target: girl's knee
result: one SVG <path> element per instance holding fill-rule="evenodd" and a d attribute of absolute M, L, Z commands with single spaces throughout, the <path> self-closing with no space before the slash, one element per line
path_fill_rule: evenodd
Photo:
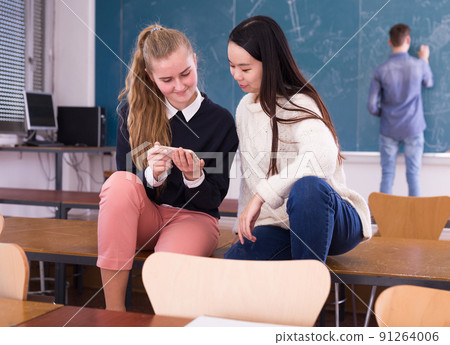
<path fill-rule="evenodd" d="M 314 176 L 305 176 L 294 183 L 289 195 L 288 202 L 288 210 L 294 207 L 303 207 L 314 208 L 314 206 L 322 202 L 329 197 L 329 194 L 332 189 L 330 185 L 326 181 L 321 178 Z"/>
<path fill-rule="evenodd" d="M 245 244 L 243 245 L 239 242 L 236 243 L 232 245 L 230 249 L 224 254 L 224 258 L 226 259 L 245 260 L 252 260 L 251 254 L 249 255 L 250 251 L 248 247 L 248 240 L 245 239 Z"/>
<path fill-rule="evenodd" d="M 132 203 L 140 204 L 140 200 L 145 196 L 145 190 L 141 181 L 138 176 L 129 172 L 121 171 L 117 171 L 111 175 L 103 185 L 100 194 L 100 206 L 103 207 L 107 204 L 111 206 L 122 207 L 131 201 L 135 201 Z"/>
<path fill-rule="evenodd" d="M 321 178 L 314 176 L 306 176 L 296 181 L 291 189 L 290 193 L 289 198 L 294 197 L 307 197 L 314 196 L 321 193 L 326 192 L 331 188 L 328 183 Z"/>
<path fill-rule="evenodd" d="M 122 171 L 116 171 L 106 180 L 102 187 L 101 195 L 107 193 L 125 193 L 129 190 L 135 190 L 139 186 L 143 186 L 143 184 L 139 177 L 134 174 L 130 172 Z"/>
<path fill-rule="evenodd" d="M 116 171 L 110 176 L 104 184 L 105 185 L 115 185 L 115 186 L 124 184 L 135 183 L 139 185 L 143 185 L 143 184 L 140 178 L 136 175 L 130 172 L 126 171 Z"/>

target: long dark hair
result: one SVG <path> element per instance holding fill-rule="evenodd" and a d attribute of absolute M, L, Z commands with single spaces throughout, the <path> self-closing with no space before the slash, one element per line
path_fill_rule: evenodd
<path fill-rule="evenodd" d="M 320 119 L 331 131 L 339 151 L 339 162 L 342 161 L 338 139 L 327 108 L 316 90 L 305 78 L 300 71 L 295 61 L 286 38 L 281 28 L 272 18 L 265 16 L 254 16 L 245 20 L 235 27 L 230 34 L 229 41 L 233 42 L 244 49 L 254 58 L 262 62 L 263 69 L 261 85 L 259 95 L 259 101 L 264 112 L 271 118 L 272 132 L 272 152 L 278 152 L 278 123 L 286 124 L 299 122 L 308 119 Z M 276 116 L 276 107 L 283 107 L 287 104 L 279 104 L 276 96 L 283 96 L 293 107 L 283 108 L 290 111 L 296 111 L 301 110 L 309 115 L 290 119 L 281 119 Z M 298 93 L 302 93 L 311 97 L 316 103 L 323 117 L 311 111 L 292 102 L 291 98 Z M 269 167 L 268 176 L 278 173 L 276 156 L 272 156 Z"/>

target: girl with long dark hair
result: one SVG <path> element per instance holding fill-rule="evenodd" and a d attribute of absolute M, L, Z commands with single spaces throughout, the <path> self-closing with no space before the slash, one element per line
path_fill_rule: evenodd
<path fill-rule="evenodd" d="M 346 187 L 341 153 L 337 136 L 329 113 L 319 94 L 301 73 L 294 59 L 283 31 L 273 19 L 265 16 L 255 16 L 245 20 L 232 30 L 228 43 L 228 56 L 231 74 L 246 94 L 236 109 L 236 121 L 240 146 L 241 163 L 243 172 L 239 205 L 239 215 L 237 231 L 239 241 L 235 243 L 225 255 L 225 258 L 263 260 L 314 259 L 325 261 L 327 256 L 345 253 L 355 247 L 360 241 L 371 237 L 370 215 L 366 202 L 360 195 Z"/>

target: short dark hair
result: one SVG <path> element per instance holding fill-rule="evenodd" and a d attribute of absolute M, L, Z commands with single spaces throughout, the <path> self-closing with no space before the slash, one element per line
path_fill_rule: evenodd
<path fill-rule="evenodd" d="M 408 25 L 402 24 L 401 23 L 395 25 L 391 28 L 389 32 L 391 44 L 395 47 L 402 45 L 407 37 L 410 35 L 410 29 Z"/>

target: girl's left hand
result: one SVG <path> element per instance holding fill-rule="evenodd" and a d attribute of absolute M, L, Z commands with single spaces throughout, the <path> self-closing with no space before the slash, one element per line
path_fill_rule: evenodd
<path fill-rule="evenodd" d="M 191 154 L 187 152 L 181 147 L 172 152 L 172 160 L 173 162 L 183 174 L 186 179 L 190 181 L 193 181 L 201 177 L 203 168 L 205 164 L 204 160 L 202 159 L 199 161 L 194 160 Z"/>
<path fill-rule="evenodd" d="M 244 244 L 244 237 L 253 242 L 256 242 L 256 237 L 252 235 L 253 228 L 255 223 L 259 216 L 264 201 L 258 193 L 256 193 L 249 202 L 244 210 L 241 214 L 239 218 L 238 230 L 238 234 L 241 244 Z"/>

